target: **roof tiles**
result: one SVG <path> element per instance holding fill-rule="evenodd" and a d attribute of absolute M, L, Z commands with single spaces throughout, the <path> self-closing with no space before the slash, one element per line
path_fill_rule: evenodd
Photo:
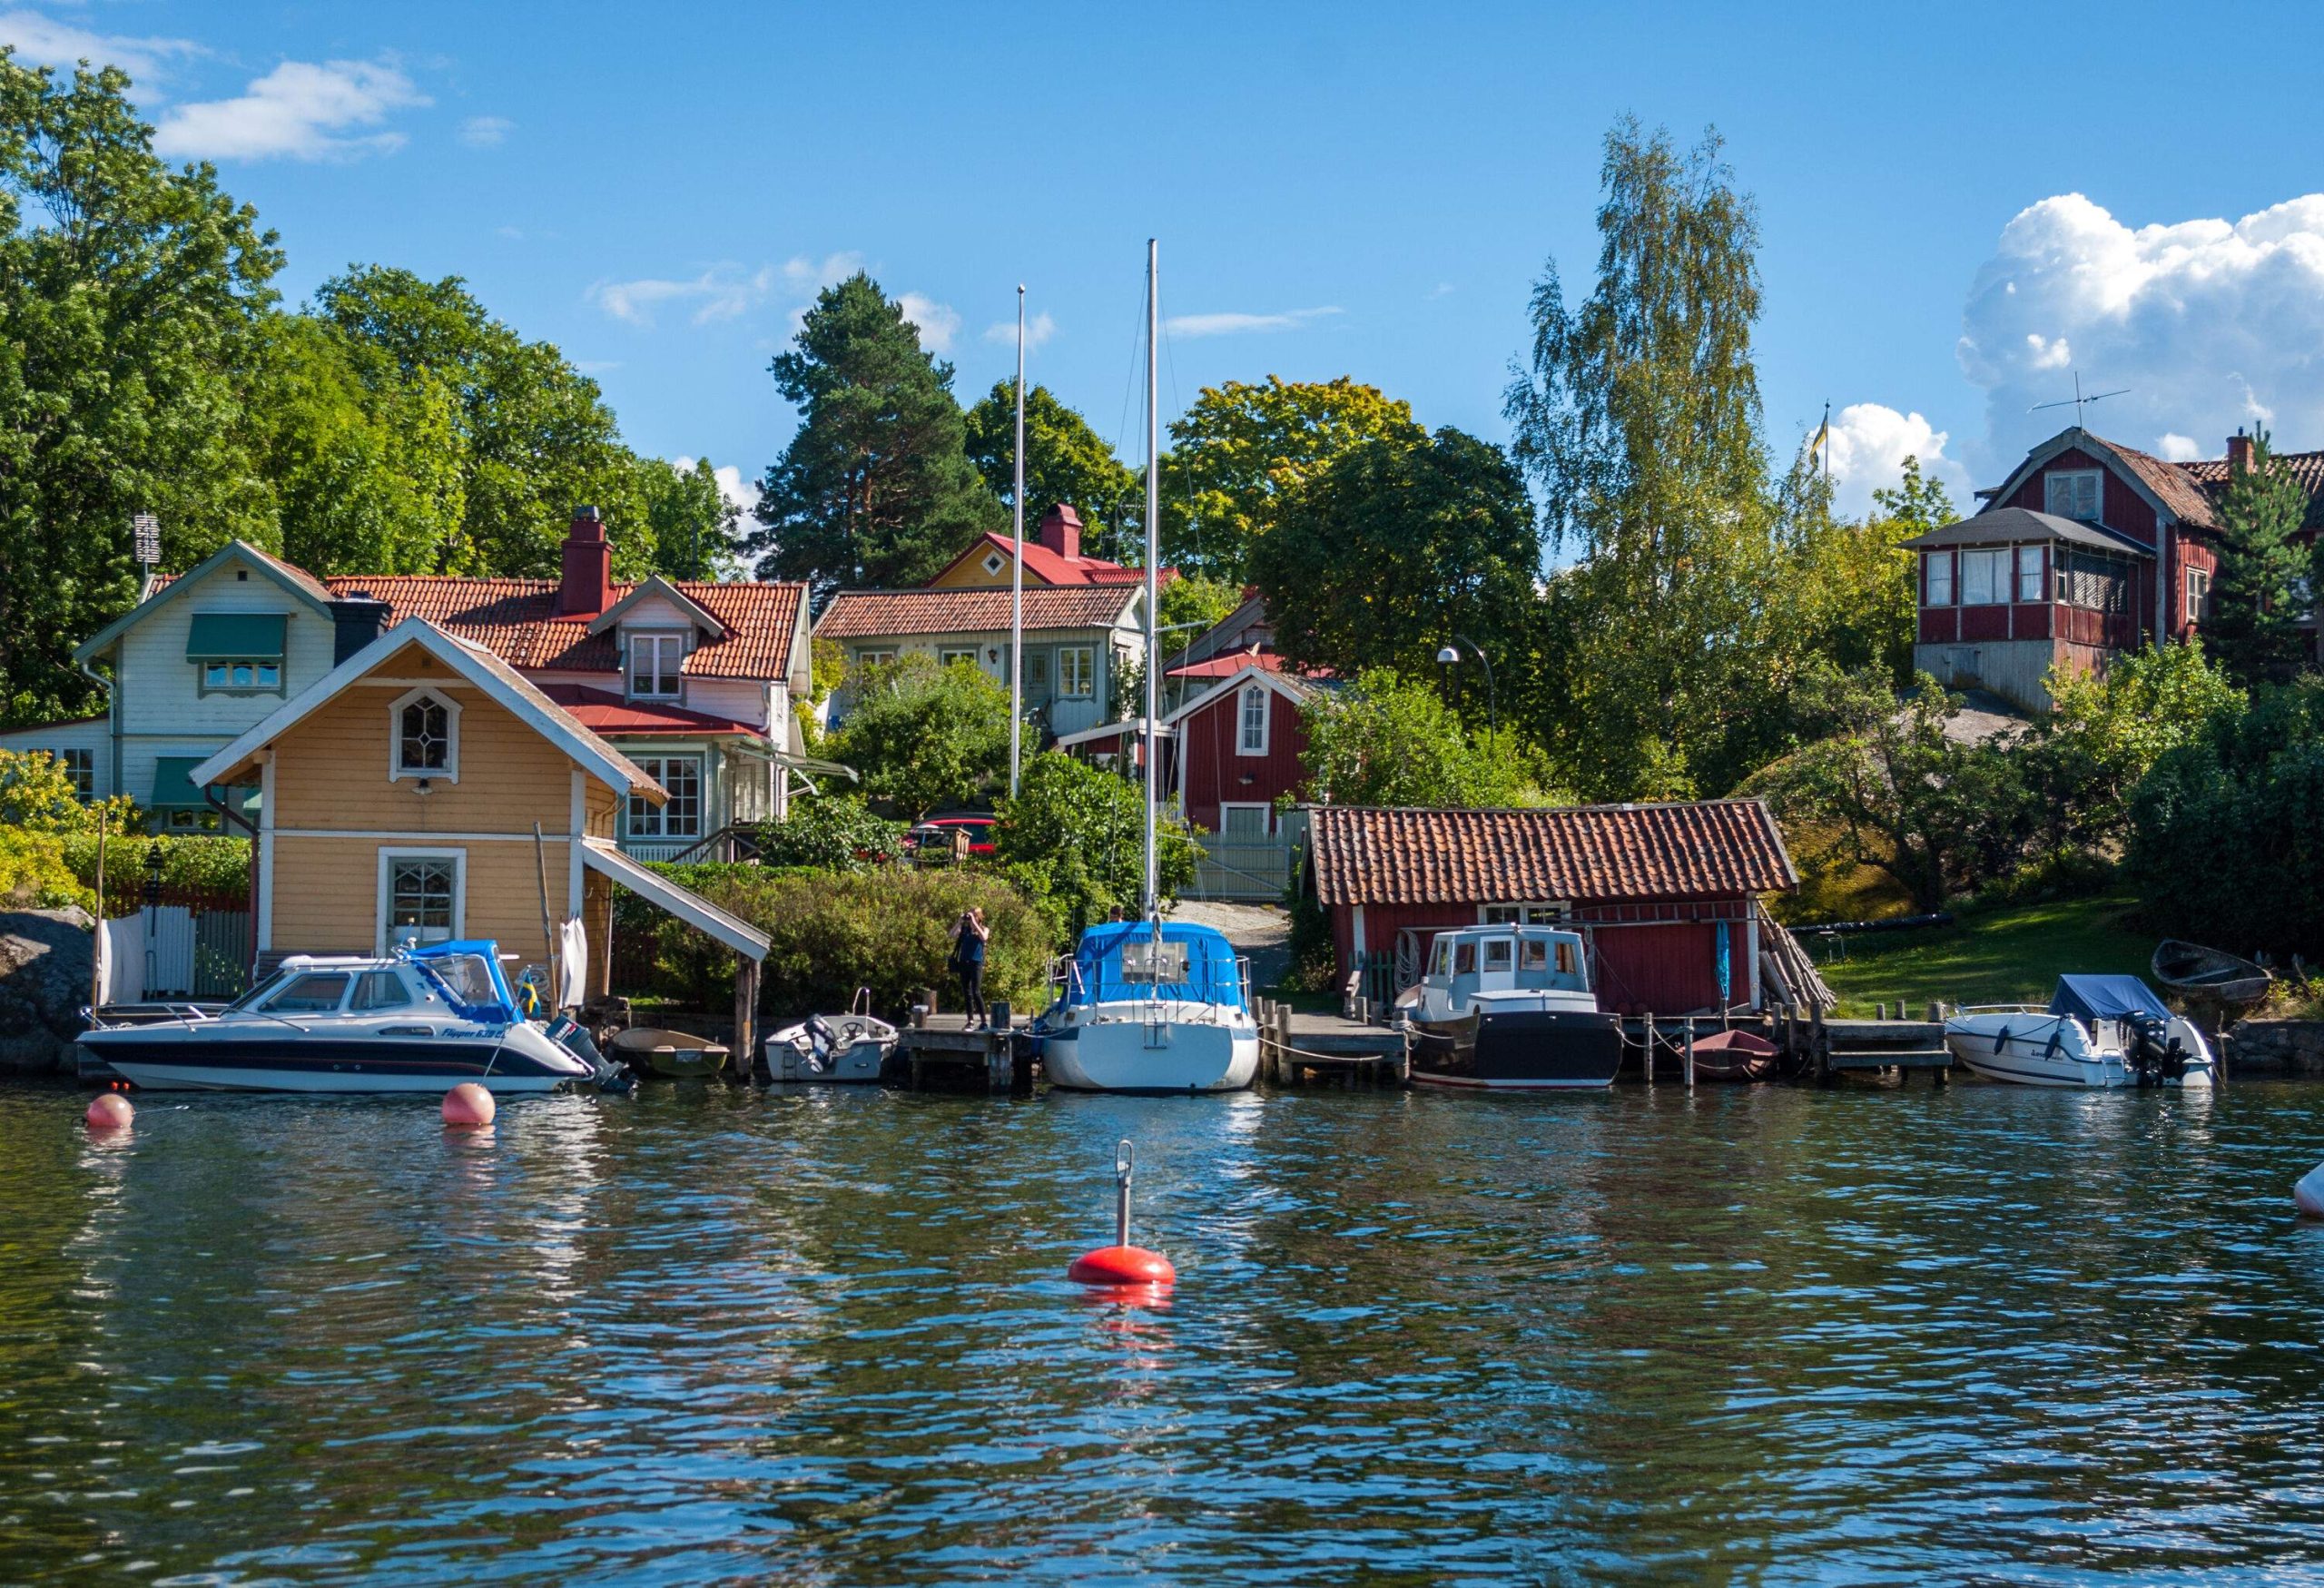
<path fill-rule="evenodd" d="M 1011 626 L 1012 590 L 997 587 L 842 591 L 834 596 L 814 626 L 818 637 L 843 638 L 1008 632 Z M 1118 623 L 1141 587 L 1081 585 L 1062 587 L 1028 587 L 1022 591 L 1024 626 L 1027 630 L 1103 629 Z"/>

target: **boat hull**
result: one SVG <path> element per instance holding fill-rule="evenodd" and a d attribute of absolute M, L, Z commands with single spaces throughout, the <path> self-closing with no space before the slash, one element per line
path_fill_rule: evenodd
<path fill-rule="evenodd" d="M 1044 1074 L 1052 1086 L 1070 1090 L 1161 1094 L 1223 1092 L 1247 1089 L 1256 1078 L 1259 1053 L 1256 1026 L 1249 1022 L 1163 1021 L 1156 1028 L 1159 1041 L 1149 1045 L 1149 1026 L 1142 1019 L 1125 1018 L 1068 1023 L 1048 1031 L 1040 1050 Z"/>
<path fill-rule="evenodd" d="M 1485 1091 L 1547 1091 L 1603 1090 L 1612 1084 L 1622 1062 L 1623 1048 L 1620 1017 L 1610 1013 L 1577 1011 L 1512 1010 L 1474 1011 L 1462 1018 L 1440 1021 L 1414 1020 L 1411 1077 L 1413 1085 Z"/>
<path fill-rule="evenodd" d="M 2142 1086 L 2141 1077 L 2123 1052 L 2102 1047 L 2093 1050 L 2078 1023 L 2061 1016 L 2029 1014 L 2016 1017 L 1985 1015 L 1959 1017 L 1945 1023 L 1945 1043 L 1955 1060 L 1983 1079 L 2011 1084 L 2081 1090 L 2128 1090 Z M 2183 1073 L 2175 1077 L 2152 1077 L 2143 1085 L 2205 1089 L 2213 1082 L 2210 1057 L 2205 1050 L 2191 1056 Z"/>
<path fill-rule="evenodd" d="M 82 1049 L 140 1090 L 337 1093 L 441 1092 L 460 1082 L 477 1082 L 497 1095 L 543 1091 L 591 1076 L 584 1062 L 561 1050 L 544 1055 L 512 1035 L 510 1041 L 304 1037 L 273 1040 L 243 1035 L 230 1041 L 148 1035 L 157 1027 L 84 1033 Z M 547 1038 L 527 1031 L 543 1047 L 553 1047 Z"/>

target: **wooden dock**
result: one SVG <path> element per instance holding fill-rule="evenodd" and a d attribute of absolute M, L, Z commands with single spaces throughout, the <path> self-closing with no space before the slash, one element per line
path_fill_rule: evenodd
<path fill-rule="evenodd" d="M 1031 1091 L 1033 1079 L 1031 1043 L 1025 1023 L 1015 1021 L 1005 1004 L 993 1004 L 993 1027 L 969 1029 L 964 1014 L 931 1013 L 923 1024 L 905 1026 L 899 1033 L 899 1050 L 905 1061 L 912 1090 L 966 1091 L 1001 1095 Z"/>
<path fill-rule="evenodd" d="M 1795 1056 L 1802 1070 L 1827 1085 L 1843 1074 L 1895 1071 L 1906 1080 L 1914 1070 L 1928 1070 L 1935 1086 L 1946 1085 L 1952 1060 L 1944 1039 L 1943 1005 L 1930 1004 L 1925 1020 L 1908 1020 L 1900 1002 L 1892 1020 L 1885 1004 L 1876 1019 L 1843 1019 L 1817 1011 L 1811 1016 L 1787 1015 L 1779 1023 L 1779 1044 Z"/>
<path fill-rule="evenodd" d="M 1276 1085 L 1335 1084 L 1344 1087 L 1406 1085 L 1410 1075 L 1409 1046 L 1403 1031 L 1334 1014 L 1295 1011 L 1288 1003 L 1261 999 L 1256 1011 L 1261 1030 L 1259 1080 Z"/>

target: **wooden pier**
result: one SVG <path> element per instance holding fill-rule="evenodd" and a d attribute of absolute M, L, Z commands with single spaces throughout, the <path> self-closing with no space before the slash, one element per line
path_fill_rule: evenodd
<path fill-rule="evenodd" d="M 1946 1085 L 1952 1060 L 1944 1039 L 1944 1011 L 1942 1004 L 1929 1004 L 1925 1020 L 1910 1020 L 1900 1002 L 1892 1020 L 1886 1005 L 1879 1006 L 1878 1019 L 1841 1019 L 1817 1009 L 1812 1015 L 1787 1014 L 1779 1022 L 1778 1044 L 1794 1056 L 1802 1070 L 1827 1085 L 1842 1074 L 1895 1071 L 1906 1080 L 1914 1070 L 1928 1070 L 1935 1086 Z"/>
<path fill-rule="evenodd" d="M 1347 1089 L 1359 1086 L 1403 1086 L 1410 1078 L 1409 1044 L 1403 1031 L 1334 1014 L 1295 1011 L 1288 1003 L 1261 999 L 1256 1011 L 1260 1026 L 1260 1080 L 1275 1085 L 1336 1084 Z"/>
<path fill-rule="evenodd" d="M 899 1033 L 899 1050 L 905 1061 L 912 1090 L 977 1091 L 998 1095 L 1031 1091 L 1033 1078 L 1031 1042 L 1025 1025 L 1015 1021 L 1005 1003 L 992 1004 L 992 1028 L 969 1028 L 965 1014 L 930 1013 L 923 1023 L 905 1026 Z"/>

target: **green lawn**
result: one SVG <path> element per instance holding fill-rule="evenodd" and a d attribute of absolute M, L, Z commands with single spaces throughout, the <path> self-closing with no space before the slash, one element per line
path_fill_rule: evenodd
<path fill-rule="evenodd" d="M 1962 914 L 1953 927 L 1890 934 L 1858 935 L 1846 940 L 1846 958 L 1824 959 L 1826 949 L 1812 942 L 1805 945 L 1818 958 L 1821 973 L 1841 1001 L 1841 1013 L 1869 1016 L 1876 1002 L 1903 1001 L 1917 1013 L 1935 999 L 1952 1004 L 2047 1001 L 2061 972 L 2127 972 L 2150 981 L 2149 962 L 2156 939 L 2126 923 L 2136 902 L 2125 894 L 2110 895 Z"/>

